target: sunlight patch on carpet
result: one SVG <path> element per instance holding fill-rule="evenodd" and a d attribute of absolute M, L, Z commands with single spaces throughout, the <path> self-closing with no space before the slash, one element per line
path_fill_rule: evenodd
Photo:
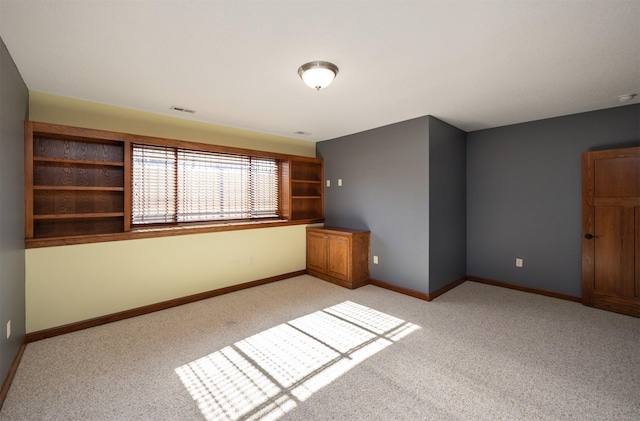
<path fill-rule="evenodd" d="M 421 327 L 416 325 L 356 303 L 346 301 L 339 304 L 290 321 L 261 332 L 206 356 L 179 367 L 175 371 L 207 420 L 277 420 L 324 387 L 368 358 Z"/>

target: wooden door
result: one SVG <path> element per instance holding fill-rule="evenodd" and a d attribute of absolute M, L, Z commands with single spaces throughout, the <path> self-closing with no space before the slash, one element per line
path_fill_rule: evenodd
<path fill-rule="evenodd" d="M 583 304 L 640 317 L 640 147 L 583 153 L 583 230 L 582 251 Z"/>
<path fill-rule="evenodd" d="M 328 258 L 327 275 L 346 281 L 350 280 L 349 275 L 350 250 L 349 243 L 349 238 L 344 236 L 328 235 Z"/>
<path fill-rule="evenodd" d="M 327 272 L 327 236 L 321 233 L 313 232 L 307 232 L 307 268 L 318 272 L 325 273 Z"/>

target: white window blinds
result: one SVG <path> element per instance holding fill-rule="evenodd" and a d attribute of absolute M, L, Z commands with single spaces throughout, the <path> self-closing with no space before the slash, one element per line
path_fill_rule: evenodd
<path fill-rule="evenodd" d="M 165 147 L 134 145 L 133 156 L 132 224 L 174 223 L 272 218 L 279 218 L 278 197 L 278 163 L 276 159 Z"/>

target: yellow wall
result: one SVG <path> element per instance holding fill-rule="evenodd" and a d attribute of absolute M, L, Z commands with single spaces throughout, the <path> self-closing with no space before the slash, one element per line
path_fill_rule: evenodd
<path fill-rule="evenodd" d="M 291 226 L 100 243 L 31 249 L 26 250 L 26 305 L 27 333 L 36 331 L 193 294 L 305 269 L 305 225 Z M 30 120 L 216 144 L 315 157 L 315 144 L 310 142 L 232 129 L 164 116 L 34 92 L 30 92 Z"/>
<path fill-rule="evenodd" d="M 315 157 L 315 142 L 307 141 L 204 123 L 184 118 L 179 118 L 80 100 L 32 91 L 29 95 L 29 119 L 34 121 L 59 124 L 151 136 L 251 149 L 305 156 Z"/>
<path fill-rule="evenodd" d="M 304 225 L 291 226 L 124 241 L 31 249 L 26 252 L 26 281 L 27 333 L 197 293 L 304 269 L 305 265 Z"/>

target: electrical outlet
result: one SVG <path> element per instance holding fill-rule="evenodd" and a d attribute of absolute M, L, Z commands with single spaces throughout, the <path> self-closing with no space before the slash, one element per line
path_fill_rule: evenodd
<path fill-rule="evenodd" d="M 377 264 L 379 263 L 378 256 L 373 256 L 373 264 Z"/>
<path fill-rule="evenodd" d="M 523 267 L 523 259 L 520 258 L 516 258 L 516 264 L 515 262 L 516 267 L 521 267 L 519 268 Z"/>
<path fill-rule="evenodd" d="M 327 179 L 326 182 L 326 187 L 330 187 L 330 179 Z"/>
<path fill-rule="evenodd" d="M 248 258 L 248 264 L 251 265 L 253 264 L 254 259 L 252 256 Z"/>
<path fill-rule="evenodd" d="M 7 323 L 7 339 L 9 339 L 11 335 L 11 321 L 10 319 Z"/>
<path fill-rule="evenodd" d="M 337 184 L 338 186 L 342 186 L 342 179 L 338 179 Z"/>

